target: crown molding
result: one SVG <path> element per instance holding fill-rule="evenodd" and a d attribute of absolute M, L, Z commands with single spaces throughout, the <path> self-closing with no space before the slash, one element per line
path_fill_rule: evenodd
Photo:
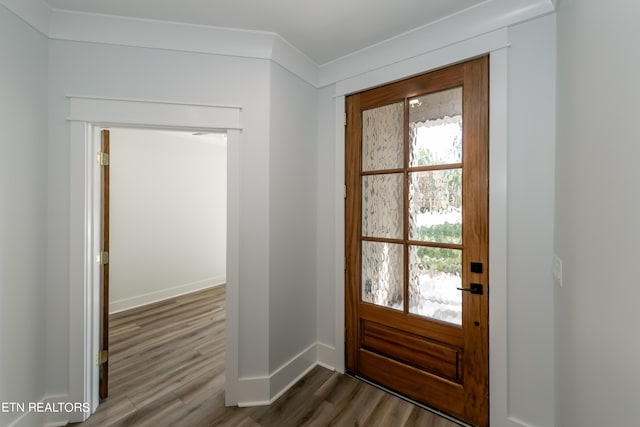
<path fill-rule="evenodd" d="M 276 33 L 245 30 L 80 12 L 52 9 L 41 0 L 0 0 L 1 4 L 50 39 L 180 51 L 247 58 L 272 60 L 315 87 L 320 88 L 416 58 L 528 20 L 554 12 L 557 0 L 488 0 L 468 9 L 345 56 L 320 66 Z"/>
<path fill-rule="evenodd" d="M 261 59 L 270 59 L 275 33 L 239 30 L 199 25 L 100 14 L 52 9 L 49 37 L 55 40 L 74 41 L 156 49 L 179 51 Z"/>
<path fill-rule="evenodd" d="M 4 6 L 5 8 L 20 18 L 29 25 L 47 37 L 49 36 L 49 28 L 52 9 L 41 0 L 0 0 L 0 5 Z"/>
<path fill-rule="evenodd" d="M 411 76 L 420 74 L 430 70 L 434 70 L 442 67 L 501 50 L 509 47 L 509 32 L 507 28 L 500 29 L 449 45 L 445 47 L 432 50 L 426 53 L 393 63 L 338 81 L 333 84 L 334 96 L 344 96 Z"/>
<path fill-rule="evenodd" d="M 317 64 L 291 44 L 287 40 L 276 34 L 273 45 L 272 54 L 271 59 L 291 72 L 315 87 L 319 87 L 319 73 L 320 69 Z"/>
<path fill-rule="evenodd" d="M 188 52 L 257 59 L 272 60 L 315 86 L 318 80 L 318 66 L 302 53 L 277 34 L 272 32 L 252 31 L 218 27 L 98 14 L 53 9 L 52 13 L 49 37 L 56 40 L 75 41 Z"/>
<path fill-rule="evenodd" d="M 379 43 L 320 66 L 320 76 L 319 87 L 325 86 L 411 59 L 487 34 L 497 30 L 548 14 L 555 10 L 551 0 L 488 0 L 476 6 Z"/>

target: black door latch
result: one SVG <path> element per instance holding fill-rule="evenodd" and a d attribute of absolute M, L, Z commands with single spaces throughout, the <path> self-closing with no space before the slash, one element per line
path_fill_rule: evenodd
<path fill-rule="evenodd" d="M 471 283 L 469 288 L 457 288 L 458 290 L 463 291 L 467 291 L 473 294 L 482 295 L 483 295 L 483 288 L 482 284 L 475 283 Z"/>

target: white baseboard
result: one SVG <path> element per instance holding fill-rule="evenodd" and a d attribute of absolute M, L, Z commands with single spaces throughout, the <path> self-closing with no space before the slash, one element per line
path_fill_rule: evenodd
<path fill-rule="evenodd" d="M 284 364 L 268 376 L 247 378 L 239 378 L 237 390 L 238 400 L 238 407 L 244 407 L 270 405 L 287 391 L 312 369 L 319 365 L 334 371 L 333 360 L 336 349 L 321 343 L 314 343 Z"/>
<path fill-rule="evenodd" d="M 85 414 L 81 411 L 72 411 L 68 412 L 63 411 L 59 412 L 48 412 L 46 415 L 46 423 L 43 427 L 51 427 L 64 426 L 71 422 L 79 422 L 85 420 Z M 69 395 L 57 395 L 46 397 L 42 400 L 46 403 L 57 404 L 66 404 L 71 403 L 76 405 L 80 404 L 84 404 L 84 402 L 71 402 Z"/>
<path fill-rule="evenodd" d="M 45 414 L 41 413 L 31 412 L 24 412 L 14 421 L 7 426 L 10 427 L 28 427 L 43 426 L 45 423 Z"/>
<path fill-rule="evenodd" d="M 242 407 L 265 406 L 270 404 L 269 393 L 269 382 L 270 378 L 267 376 L 262 377 L 240 378 L 239 377 L 237 385 L 238 406 Z"/>
<path fill-rule="evenodd" d="M 226 277 L 221 276 L 210 278 L 190 283 L 175 286 L 136 296 L 128 298 L 110 302 L 109 307 L 109 314 L 113 314 L 122 311 L 176 297 L 185 294 L 205 289 L 211 287 L 222 285 L 226 283 Z"/>
<path fill-rule="evenodd" d="M 37 410 L 29 410 L 30 402 L 24 402 L 25 410 L 18 419 L 8 425 L 11 427 L 51 427 L 64 426 L 71 422 L 78 422 L 84 419 L 82 412 L 73 412 L 72 408 L 83 404 L 83 402 L 71 403 L 68 395 L 57 395 L 44 397 L 34 404 L 40 404 Z"/>
<path fill-rule="evenodd" d="M 272 402 L 276 400 L 297 382 L 317 364 L 317 343 L 314 343 L 294 357 L 271 374 L 270 379 L 270 397 L 269 401 Z"/>
<path fill-rule="evenodd" d="M 535 427 L 535 426 L 528 424 L 523 421 L 517 419 L 512 416 L 510 416 L 509 415 L 508 420 L 511 424 L 510 423 L 510 427 Z"/>
<path fill-rule="evenodd" d="M 317 343 L 317 364 L 333 371 L 336 370 L 335 366 L 337 366 L 336 361 L 336 357 L 345 357 L 342 355 L 337 355 L 335 347 L 322 343 Z"/>

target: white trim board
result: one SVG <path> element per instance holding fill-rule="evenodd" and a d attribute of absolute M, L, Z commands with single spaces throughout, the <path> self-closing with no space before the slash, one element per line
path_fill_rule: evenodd
<path fill-rule="evenodd" d="M 8 427 L 30 427 L 37 426 L 45 424 L 45 414 L 36 412 L 29 412 L 25 412 L 10 424 L 9 423 Z"/>
<path fill-rule="evenodd" d="M 362 75 L 370 71 L 413 58 L 513 25 L 554 12 L 555 0 L 498 0 L 486 1 L 455 14 L 412 30 L 324 64 L 317 64 L 277 33 L 225 28 L 210 26 L 52 9 L 42 1 L 0 0 L 1 4 L 46 36 L 51 39 L 116 45 L 271 60 L 318 88 Z"/>
<path fill-rule="evenodd" d="M 317 364 L 321 366 L 331 370 L 335 370 L 339 372 L 344 372 L 335 368 L 339 365 L 335 359 L 337 353 L 335 347 L 322 343 L 318 342 L 316 345 L 317 349 Z M 342 356 L 341 360 L 345 359 Z"/>
<path fill-rule="evenodd" d="M 69 351 L 69 401 L 90 402 L 92 414 L 98 406 L 98 368 L 95 362 L 99 346 L 100 319 L 99 270 L 94 261 L 94 254 L 98 252 L 100 240 L 99 195 L 99 167 L 94 160 L 99 148 L 99 127 L 105 124 L 123 127 L 136 127 L 141 126 L 191 130 L 227 130 L 228 160 L 227 193 L 228 197 L 227 212 L 227 305 L 226 346 L 227 356 L 225 388 L 227 403 L 234 404 L 237 377 L 238 339 L 238 318 L 239 312 L 237 291 L 240 265 L 238 255 L 239 228 L 238 224 L 239 152 L 241 121 L 241 108 L 158 101 L 121 99 L 84 96 L 69 96 L 70 108 L 70 204 L 70 257 L 69 272 L 70 276 Z M 76 414 L 70 422 L 83 421 L 86 414 Z"/>
<path fill-rule="evenodd" d="M 335 84 L 335 96 L 346 95 L 398 80 L 400 75 L 404 78 L 423 73 L 427 70 L 433 70 L 459 62 L 468 60 L 480 55 L 498 50 L 509 46 L 508 30 L 504 27 L 467 40 L 463 40 L 444 47 L 439 47 L 432 50 L 426 50 L 423 54 L 409 58 L 380 67 L 372 69 L 364 74 L 344 79 Z"/>
<path fill-rule="evenodd" d="M 42 426 L 46 427 L 63 426 L 67 425 L 70 421 L 70 419 L 77 417 L 78 413 L 59 411 L 54 411 L 41 412 L 33 411 L 26 411 L 17 419 L 7 426 L 10 427 L 27 427 Z M 68 403 L 81 405 L 85 402 L 72 402 L 67 395 L 57 395 L 53 396 L 46 396 L 40 399 L 38 403 L 47 405 L 48 404 L 58 405 L 59 404 L 68 404 Z M 27 405 L 30 403 L 24 402 L 22 403 Z"/>
<path fill-rule="evenodd" d="M 317 86 L 319 69 L 317 64 L 275 32 L 238 29 L 136 18 L 53 9 L 51 19 L 49 37 L 56 40 L 75 41 L 188 52 L 258 59 L 272 60 L 313 85 Z"/>
<path fill-rule="evenodd" d="M 29 25 L 46 37 L 48 37 L 50 32 L 50 26 L 52 10 L 44 2 L 40 1 L 10 0 L 0 0 L 0 4 L 10 11 Z"/>
<path fill-rule="evenodd" d="M 455 14 L 391 38 L 323 65 L 320 68 L 320 87 L 354 78 L 360 78 L 373 70 L 379 70 L 406 61 L 410 61 L 441 49 L 448 49 L 457 44 L 471 42 L 495 31 L 554 12 L 554 7 L 549 0 L 494 0 L 484 2 Z"/>
<path fill-rule="evenodd" d="M 238 402 L 239 407 L 263 406 L 272 404 L 274 402 L 285 393 L 303 377 L 316 366 L 321 366 L 327 369 L 335 370 L 332 365 L 318 362 L 318 355 L 323 352 L 322 348 L 328 348 L 325 344 L 316 342 L 305 349 L 278 368 L 268 376 L 241 378 L 238 379 L 238 386 L 244 399 Z"/>
<path fill-rule="evenodd" d="M 424 63 L 430 63 L 432 70 L 483 54 L 490 53 L 490 186 L 489 197 L 490 251 L 489 266 L 491 274 L 489 346 L 490 350 L 490 409 L 491 425 L 503 427 L 524 427 L 520 423 L 511 418 L 508 412 L 507 302 L 507 280 L 506 276 L 507 256 L 507 93 L 508 48 L 494 45 L 494 38 L 482 38 L 487 44 L 475 43 L 457 51 L 459 57 L 453 56 L 445 50 L 432 51 L 424 58 L 416 58 Z M 344 206 L 343 189 L 345 141 L 343 121 L 345 88 L 336 84 L 335 156 L 336 184 L 334 196 L 336 230 L 335 239 L 336 269 L 335 273 L 336 317 L 336 347 L 334 360 L 339 361 L 344 353 L 344 273 L 343 268 L 344 234 Z M 373 74 L 381 73 L 390 81 L 403 79 L 415 73 L 410 61 L 404 68 L 394 64 L 387 69 L 377 70 Z M 350 90 L 363 88 L 372 82 L 371 76 L 365 75 L 354 79 L 349 84 Z M 337 370 L 344 372 L 344 360 L 341 365 L 336 365 Z"/>
<path fill-rule="evenodd" d="M 237 106 L 212 105 L 193 103 L 177 103 L 164 101 L 123 98 L 99 97 L 68 95 L 70 107 L 69 121 L 79 121 L 105 125 L 112 125 L 125 123 L 129 126 L 173 128 L 206 129 L 241 129 L 240 115 L 242 108 Z M 110 113 L 107 121 L 104 113 L 107 109 Z M 181 118 L 176 120 L 176 115 Z"/>
<path fill-rule="evenodd" d="M 132 297 L 109 302 L 109 314 L 113 314 L 138 307 L 154 303 L 173 298 L 190 293 L 200 291 L 206 289 L 223 285 L 226 283 L 226 277 L 216 277 L 183 284 L 182 284 Z"/>

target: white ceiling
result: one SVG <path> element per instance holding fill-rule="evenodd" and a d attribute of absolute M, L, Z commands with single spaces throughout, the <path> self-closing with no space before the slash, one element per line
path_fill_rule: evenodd
<path fill-rule="evenodd" d="M 43 0 L 55 9 L 87 12 L 239 29 L 276 32 L 319 65 L 323 64 L 463 10 L 493 0 L 268 0 Z"/>

